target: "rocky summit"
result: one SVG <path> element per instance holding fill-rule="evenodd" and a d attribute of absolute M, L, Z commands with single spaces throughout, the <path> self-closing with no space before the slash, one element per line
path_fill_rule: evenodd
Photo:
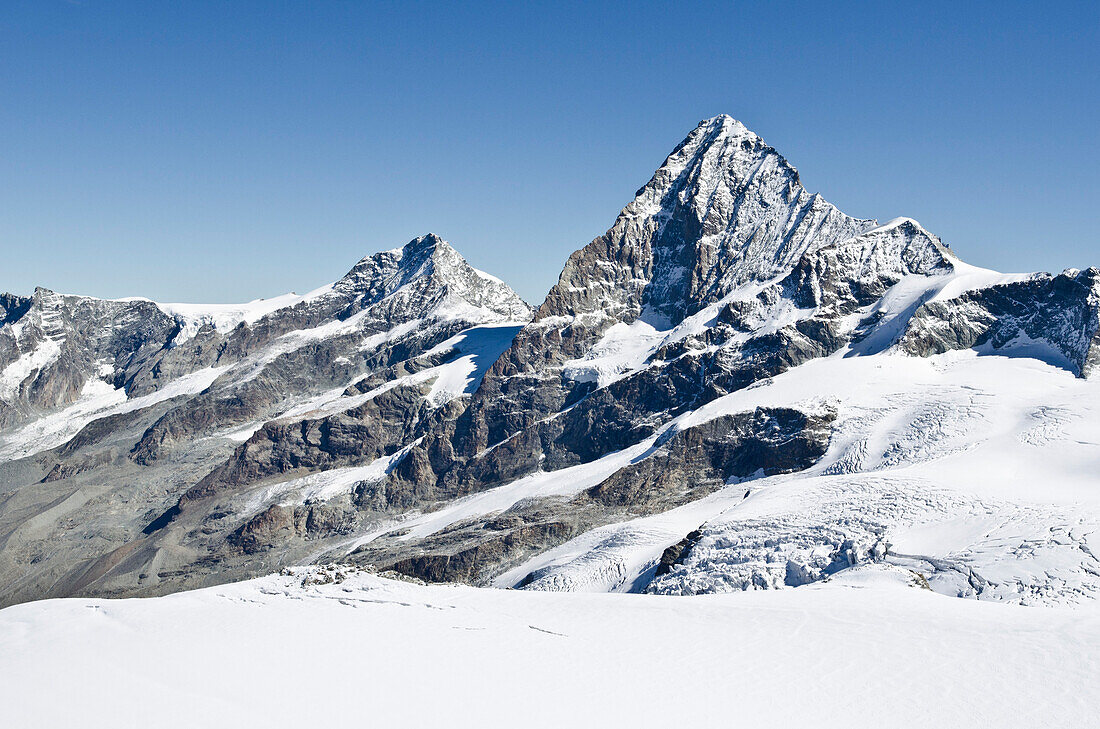
<path fill-rule="evenodd" d="M 1019 602 L 1063 603 L 1100 597 L 1100 503 L 1095 496 L 1100 397 L 1100 269 L 1072 270 L 1057 274 L 1003 274 L 969 265 L 916 221 L 902 216 L 886 223 L 850 217 L 802 186 L 797 170 L 764 140 L 728 115 L 702 121 L 673 151 L 602 235 L 571 255 L 543 303 L 532 309 L 502 281 L 475 269 L 434 234 L 361 260 L 344 278 L 317 291 L 236 305 L 163 304 L 141 299 L 103 300 L 36 290 L 32 296 L 0 295 L 0 605 L 46 597 L 155 595 L 267 574 L 287 566 L 341 562 L 437 581 L 545 590 L 647 591 L 674 594 L 796 587 L 873 563 L 944 594 Z"/>

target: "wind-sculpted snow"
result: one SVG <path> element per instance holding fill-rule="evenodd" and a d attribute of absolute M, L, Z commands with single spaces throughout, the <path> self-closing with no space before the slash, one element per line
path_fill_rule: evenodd
<path fill-rule="evenodd" d="M 1100 673 L 1093 648 L 1100 640 L 1100 617 L 1095 610 L 1033 610 L 944 598 L 921 588 L 906 570 L 873 565 L 839 572 L 830 582 L 790 590 L 672 600 L 652 595 L 565 595 L 400 582 L 343 566 L 289 570 L 253 581 L 144 600 L 67 599 L 17 606 L 0 611 L 0 701 L 8 724 L 19 727 L 220 726 L 342 726 L 361 719 L 385 727 L 453 726 L 459 727 L 662 726 L 808 726 L 845 729 L 974 725 L 977 721 L 996 727 L 1091 726 L 1100 694 Z"/>

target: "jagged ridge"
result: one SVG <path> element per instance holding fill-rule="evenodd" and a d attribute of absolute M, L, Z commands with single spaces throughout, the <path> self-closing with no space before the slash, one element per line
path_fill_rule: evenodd
<path fill-rule="evenodd" d="M 1058 276 L 1009 277 L 968 266 L 915 221 L 903 217 L 884 224 L 849 217 L 802 187 L 796 170 L 762 139 L 728 116 L 701 121 L 602 235 L 573 255 L 529 324 L 530 310 L 504 283 L 469 267 L 451 247 L 433 234 L 361 260 L 342 280 L 309 294 L 236 307 L 166 305 L 137 300 L 110 302 L 44 293 L 1 299 L 0 362 L 5 369 L 46 347 L 19 379 L 12 423 L 82 399 L 89 382 L 123 387 L 133 406 L 91 423 L 66 446 L 17 467 L 57 488 L 125 494 L 141 507 L 90 509 L 110 537 L 89 565 L 57 564 L 14 590 L 141 594 L 256 573 L 256 554 L 278 565 L 335 554 L 356 539 L 350 558 L 430 577 L 486 582 L 543 550 L 614 521 L 673 508 L 720 486 L 726 477 L 755 478 L 734 465 L 755 462 L 746 449 L 805 443 L 793 468 L 805 469 L 824 451 L 832 416 L 800 402 L 783 412 L 783 426 L 748 409 L 681 426 L 710 407 L 814 359 L 900 352 L 925 356 L 959 348 L 1036 356 L 1085 376 L 1097 366 L 1097 270 Z M 560 484 L 493 517 L 499 506 L 417 534 L 384 536 L 386 519 L 447 509 L 459 497 L 547 482 Z M 111 328 L 105 339 L 79 339 L 77 320 Z M 529 584 L 578 584 L 549 571 Z M 705 460 L 709 475 L 698 483 L 684 476 Z M 131 335 L 140 312 L 156 332 Z M 706 431 L 705 448 L 675 433 Z M 57 390 L 32 402 L 39 379 Z M 803 577 L 823 566 L 806 562 Z M 29 546 L 19 559 L 39 558 Z"/>

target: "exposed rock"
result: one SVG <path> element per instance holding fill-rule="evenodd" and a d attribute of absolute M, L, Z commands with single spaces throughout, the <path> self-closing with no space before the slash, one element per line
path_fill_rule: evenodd
<path fill-rule="evenodd" d="M 247 554 L 255 553 L 279 543 L 283 542 L 295 532 L 294 510 L 283 505 L 273 505 L 251 519 L 230 537 L 230 542 L 238 546 Z"/>
<path fill-rule="evenodd" d="M 1037 357 L 1068 368 L 1079 376 L 1089 376 L 1100 364 L 1100 269 L 1091 268 L 1084 271 L 1068 271 L 1056 276 L 1041 274 L 1026 280 L 968 292 L 950 300 L 928 302 L 916 311 L 900 344 L 904 351 L 917 356 L 929 356 L 957 349 L 978 348 L 989 353 L 1015 354 Z"/>
<path fill-rule="evenodd" d="M 666 548 L 661 557 L 655 573 L 655 577 L 659 577 L 671 571 L 672 567 L 680 562 L 690 549 L 702 536 L 702 531 L 697 529 L 690 532 L 679 542 Z"/>
<path fill-rule="evenodd" d="M 75 463 L 56 463 L 42 480 L 42 484 L 65 479 L 93 469 L 108 465 L 114 462 L 118 455 L 118 451 L 113 449 L 87 456 Z"/>
<path fill-rule="evenodd" d="M 0 462 L 0 483 L 19 489 L 17 499 L 0 495 L 0 573 L 14 569 L 21 575 L 0 592 L 0 601 L 93 589 L 109 594 L 164 591 L 261 565 L 234 562 L 243 545 L 258 552 L 343 533 L 359 522 L 359 512 L 350 506 L 316 503 L 292 507 L 293 530 L 272 529 L 272 513 L 230 540 L 241 525 L 236 498 L 260 484 L 392 455 L 440 417 L 455 417 L 453 400 L 464 395 L 461 380 L 441 383 L 427 369 L 475 374 L 472 387 L 518 328 L 506 324 L 527 319 L 531 310 L 503 282 L 473 269 L 443 240 L 425 235 L 402 248 L 364 258 L 339 282 L 309 294 L 232 307 L 157 304 L 146 300 L 105 301 L 38 290 L 33 298 L 4 296 L 0 346 L 0 429 L 0 456 L 44 453 L 24 462 Z M 75 404 L 72 418 L 61 430 L 20 430 L 19 422 Z M 235 453 L 229 436 L 241 429 L 258 431 Z M 50 514 L 31 529 L 22 526 L 34 509 Z M 205 504 L 186 516 L 180 510 L 197 499 Z M 94 537 L 81 538 L 78 513 Z M 130 450 L 130 459 L 116 460 L 117 449 Z M 55 540 L 46 557 L 39 545 Z M 317 412 L 301 405 L 315 400 Z"/>
<path fill-rule="evenodd" d="M 756 475 L 766 476 L 803 470 L 809 467 L 824 454 L 828 446 L 833 413 L 809 414 L 797 410 L 757 408 L 754 412 L 719 417 L 702 424 L 674 433 L 662 442 L 657 453 L 619 471 L 598 485 L 584 492 L 587 497 L 605 505 L 623 507 L 641 513 L 650 513 L 658 504 L 664 508 L 696 498 L 734 479 L 740 480 Z"/>
<path fill-rule="evenodd" d="M 323 470 L 353 463 L 366 462 L 393 453 L 410 440 L 426 406 L 424 399 L 430 392 L 430 385 L 399 386 L 382 393 L 360 406 L 327 418 L 287 423 L 269 422 L 237 449 L 232 458 L 214 470 L 185 494 L 180 504 L 210 496 L 223 489 L 261 481 L 272 476 L 293 472 Z"/>
<path fill-rule="evenodd" d="M 687 502 L 725 485 L 729 480 L 806 469 L 819 459 L 828 446 L 833 412 L 812 413 L 788 409 L 758 409 L 753 412 L 725 416 L 672 433 L 661 440 L 649 456 L 623 469 L 572 499 L 546 499 L 520 503 L 500 514 L 457 523 L 420 541 L 378 539 L 353 554 L 353 560 L 430 581 L 465 581 L 480 584 L 535 553 L 557 545 L 581 532 L 628 517 L 660 512 Z M 529 585 L 540 578 L 531 574 L 522 584 Z"/>
<path fill-rule="evenodd" d="M 513 345 L 491 369 L 471 407 L 473 422 L 460 449 L 469 455 L 501 441 L 563 406 L 579 383 L 563 380 L 560 369 L 567 360 L 583 357 L 613 324 L 643 321 L 663 330 L 718 302 L 743 284 L 775 278 L 807 252 L 840 242 L 873 227 L 874 222 L 849 218 L 819 197 L 803 190 L 796 169 L 760 138 L 727 115 L 704 121 L 682 142 L 624 210 L 608 232 L 570 257 L 557 283 Z"/>
<path fill-rule="evenodd" d="M 595 511 L 590 508 L 577 508 L 559 498 L 524 502 L 500 514 L 459 522 L 423 540 L 408 543 L 402 541 L 400 532 L 393 533 L 362 548 L 350 556 L 354 563 L 373 567 L 430 582 L 460 582 L 481 583 L 497 573 L 501 568 L 533 555 L 546 548 L 563 542 L 597 523 Z"/>

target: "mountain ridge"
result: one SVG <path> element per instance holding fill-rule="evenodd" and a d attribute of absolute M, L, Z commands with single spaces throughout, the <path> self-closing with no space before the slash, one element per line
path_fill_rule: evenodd
<path fill-rule="evenodd" d="M 312 292 L 242 305 L 189 305 L 67 297 L 49 292 L 1 299 L 0 370 L 18 393 L 0 411 L 0 569 L 13 577 L 0 601 L 69 594 L 157 594 L 261 574 L 282 565 L 337 560 L 388 569 L 424 579 L 554 590 L 592 584 L 670 591 L 784 586 L 771 571 L 744 578 L 728 564 L 758 564 L 756 551 L 726 553 L 725 534 L 742 524 L 690 525 L 700 535 L 662 563 L 663 552 L 686 537 L 639 536 L 633 525 L 723 499 L 738 484 L 816 483 L 817 471 L 846 474 L 871 491 L 861 469 L 892 468 L 907 461 L 896 453 L 937 453 L 940 430 L 881 447 L 858 440 L 851 413 L 858 396 L 845 390 L 832 401 L 748 396 L 779 381 L 797 383 L 808 364 L 861 373 L 869 360 L 905 372 L 897 358 L 932 359 L 951 371 L 970 372 L 964 353 L 1033 359 L 1087 382 L 1100 361 L 1100 270 L 1011 276 L 970 266 L 912 218 L 854 219 L 802 187 L 797 170 L 757 134 L 725 115 L 699 122 L 600 236 L 571 255 L 543 303 L 532 309 L 501 281 L 470 266 L 434 233 L 359 260 L 342 279 Z M 804 519 L 781 538 L 829 554 L 825 561 L 791 552 L 792 585 L 819 580 L 844 565 L 893 558 L 860 530 L 840 538 Z M 638 551 L 624 561 L 605 544 L 590 541 L 604 532 L 630 536 Z M 887 451 L 880 459 L 842 449 L 846 437 Z M 543 561 L 573 544 L 591 545 L 558 565 Z M 692 562 L 690 545 L 702 540 L 698 552 L 720 556 Z M 869 530 L 896 529 L 886 513 Z M 1035 594 L 1060 600 L 1058 589 L 1043 585 Z M 879 502 L 868 495 L 866 521 Z"/>

